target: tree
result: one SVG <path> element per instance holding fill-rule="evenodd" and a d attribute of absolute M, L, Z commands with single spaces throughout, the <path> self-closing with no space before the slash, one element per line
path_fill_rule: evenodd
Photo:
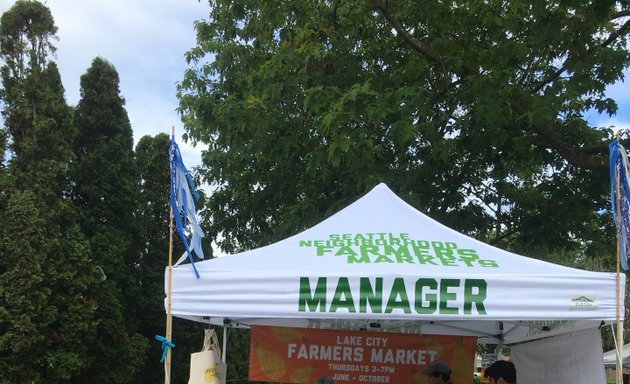
<path fill-rule="evenodd" d="M 160 134 L 154 137 L 146 136 L 141 138 L 136 146 L 136 165 L 139 177 L 139 184 L 140 196 L 138 208 L 138 217 L 141 231 L 139 239 L 142 246 L 139 259 L 140 279 L 142 293 L 137 304 L 138 310 L 139 332 L 151 340 L 148 346 L 147 357 L 142 372 L 134 382 L 145 383 L 154 383 L 163 381 L 164 377 L 163 363 L 160 362 L 162 354 L 161 344 L 153 339 L 155 335 L 165 335 L 164 284 L 164 267 L 168 262 L 169 232 L 169 205 L 168 200 L 170 180 L 168 151 L 170 144 L 170 138 L 165 134 Z M 177 353 L 181 346 L 177 343 Z"/>
<path fill-rule="evenodd" d="M 138 223 L 135 214 L 138 202 L 138 191 L 134 160 L 132 131 L 119 89 L 119 77 L 114 67 L 103 58 L 96 58 L 81 79 L 81 96 L 75 115 L 77 134 L 73 147 L 76 158 L 71 167 L 73 187 L 71 196 L 80 217 L 81 228 L 88 238 L 94 261 L 102 269 L 106 279 L 101 285 L 96 298 L 98 304 L 96 316 L 99 320 L 96 339 L 90 347 L 90 367 L 79 377 L 77 382 L 105 383 L 129 383 L 142 363 L 148 341 L 138 333 L 136 305 L 139 300 L 138 261 L 140 251 Z"/>
<path fill-rule="evenodd" d="M 140 192 L 140 200 L 138 210 L 141 231 L 140 242 L 143 246 L 139 262 L 142 296 L 136 304 L 141 333 L 147 338 L 153 340 L 155 335 L 165 335 L 166 318 L 164 304 L 164 266 L 168 263 L 169 241 L 169 198 L 170 174 L 169 155 L 170 137 L 165 134 L 159 134 L 154 137 L 145 136 L 140 139 L 136 147 L 136 166 L 139 174 Z M 189 376 L 190 354 L 200 350 L 203 343 L 204 325 L 186 320 L 172 319 L 172 340 L 176 346 L 172 351 L 171 382 L 185 382 Z M 149 345 L 146 362 L 134 382 L 142 383 L 155 383 L 164 379 L 163 363 L 160 362 L 162 353 L 161 346 L 157 341 L 153 341 Z M 173 244 L 174 263 L 184 250 L 175 232 Z"/>
<path fill-rule="evenodd" d="M 2 113 L 13 144 L 12 149 L 16 154 L 20 154 L 22 144 L 27 135 L 26 129 L 37 111 L 26 108 L 29 102 L 29 92 L 35 92 L 37 88 L 33 89 L 32 81 L 34 78 L 31 74 L 43 72 L 48 64 L 48 59 L 55 53 L 55 48 L 51 41 L 56 38 L 55 34 L 57 30 L 52 15 L 47 7 L 37 1 L 19 0 L 0 18 L 0 53 L 3 63 L 0 75 L 3 86 L 1 95 L 5 105 Z M 30 80 L 32 84 L 23 84 Z"/>
<path fill-rule="evenodd" d="M 406 1 L 320 2 L 294 1 L 258 3 L 214 0 L 209 20 L 197 22 L 198 44 L 186 56 L 191 65 L 179 87 L 180 108 L 189 140 L 208 143 L 202 175 L 214 188 L 208 203 L 210 238 L 222 234 L 220 245 L 227 252 L 255 247 L 283 238 L 323 219 L 383 180 L 412 205 L 447 225 L 498 246 L 540 257 L 551 252 L 565 252 L 568 264 L 579 255 L 593 255 L 604 247 L 610 252 L 613 233 L 610 217 L 601 213 L 607 206 L 606 144 L 612 136 L 608 130 L 590 127 L 583 115 L 592 108 L 614 115 L 617 104 L 605 95 L 605 87 L 621 78 L 630 61 L 627 45 L 630 8 L 622 1 L 533 2 L 471 1 L 464 2 Z"/>
<path fill-rule="evenodd" d="M 88 342 L 92 340 L 95 308 L 92 294 L 101 281 L 98 271 L 91 261 L 87 242 L 77 227 L 75 212 L 66 197 L 68 188 L 67 169 L 72 156 L 70 144 L 74 136 L 70 109 L 65 102 L 64 91 L 56 65 L 47 61 L 46 41 L 56 29 L 47 9 L 31 2 L 18 2 L 0 18 L 0 31 L 3 93 L 5 125 L 1 133 L 12 145 L 13 151 L 1 173 L 2 191 L 0 199 L 0 211 L 5 218 L 0 225 L 0 366 L 2 383 L 69 383 L 86 366 Z M 17 45 L 20 49 L 6 50 L 22 36 L 15 31 L 28 31 L 29 41 L 39 43 Z M 20 56 L 31 58 L 21 62 L 21 70 L 15 71 L 15 58 Z"/>

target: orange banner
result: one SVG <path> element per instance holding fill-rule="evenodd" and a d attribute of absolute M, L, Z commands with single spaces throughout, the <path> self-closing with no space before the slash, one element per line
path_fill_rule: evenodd
<path fill-rule="evenodd" d="M 254 381 L 292 383 L 314 383 L 319 376 L 332 376 L 338 384 L 355 383 L 403 383 L 428 384 L 427 377 L 421 371 L 433 360 L 445 360 L 452 370 L 451 384 L 471 384 L 474 370 L 475 337 L 409 334 L 279 327 L 256 326 L 251 328 L 249 374 L 249 380 Z"/>

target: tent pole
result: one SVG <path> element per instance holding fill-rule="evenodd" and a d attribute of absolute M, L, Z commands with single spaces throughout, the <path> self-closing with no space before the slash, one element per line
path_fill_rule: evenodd
<path fill-rule="evenodd" d="M 172 340 L 172 326 L 171 303 L 172 274 L 172 233 L 173 229 L 172 208 L 171 206 L 170 213 L 171 218 L 169 228 L 170 228 L 169 245 L 169 253 L 168 257 L 169 261 L 168 266 L 168 278 L 167 301 L 166 335 L 166 340 Z M 171 370 L 171 348 L 168 348 L 164 365 L 165 373 L 165 384 L 170 384 Z"/>
<path fill-rule="evenodd" d="M 171 297 L 172 283 L 172 264 L 173 242 L 173 207 L 170 205 L 169 224 L 169 239 L 168 262 L 167 305 L 166 328 L 165 338 L 170 342 L 172 339 L 172 322 L 171 307 L 172 301 Z M 171 380 L 171 348 L 167 348 L 166 357 L 164 362 L 165 380 L 165 384 L 170 384 Z M 174 126 L 172 126 L 172 136 L 174 136 Z"/>
<path fill-rule="evenodd" d="M 616 380 L 617 384 L 623 384 L 622 362 L 621 359 L 624 341 L 623 338 L 623 334 L 622 323 L 620 313 L 621 303 L 620 270 L 620 263 L 621 257 L 620 252 L 621 230 L 621 219 L 620 178 L 621 169 L 617 168 L 616 173 L 616 201 L 617 221 L 616 225 L 617 233 L 616 256 L 617 257 L 616 270 L 616 311 L 617 333 L 617 343 Z"/>
<path fill-rule="evenodd" d="M 618 328 L 617 332 L 622 332 L 619 334 L 619 338 L 621 341 L 618 346 L 617 365 L 619 368 L 619 374 L 617 375 L 619 378 L 619 384 L 623 384 L 623 329 L 623 320 L 620 320 L 618 325 L 617 326 L 619 329 Z"/>
<path fill-rule="evenodd" d="M 227 333 L 227 328 L 224 324 L 223 329 L 223 340 L 222 350 L 223 348 L 222 355 L 222 360 L 225 364 L 226 360 L 227 344 L 228 331 Z"/>

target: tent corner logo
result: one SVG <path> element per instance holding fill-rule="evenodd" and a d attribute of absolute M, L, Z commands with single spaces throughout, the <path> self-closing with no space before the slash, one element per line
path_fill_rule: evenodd
<path fill-rule="evenodd" d="M 570 298 L 570 303 L 569 308 L 572 310 L 594 310 L 598 308 L 597 300 L 595 294 L 591 293 L 580 293 L 576 294 L 571 294 L 569 300 Z"/>

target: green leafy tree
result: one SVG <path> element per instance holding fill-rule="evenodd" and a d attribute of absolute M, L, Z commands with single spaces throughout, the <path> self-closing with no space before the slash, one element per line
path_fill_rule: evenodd
<path fill-rule="evenodd" d="M 136 305 L 139 300 L 138 258 L 140 254 L 139 229 L 135 214 L 138 201 L 138 188 L 134 160 L 132 131 L 119 89 L 119 77 L 114 67 L 103 58 L 96 58 L 81 79 L 81 98 L 76 109 L 75 118 L 77 133 L 73 148 L 76 156 L 71 168 L 73 186 L 72 199 L 79 213 L 81 228 L 88 238 L 94 261 L 103 271 L 106 278 L 98 292 L 96 315 L 99 321 L 95 343 L 90 346 L 91 364 L 77 382 L 105 383 L 129 383 L 143 361 L 148 341 L 138 333 Z"/>
<path fill-rule="evenodd" d="M 630 7 L 623 1 L 532 2 L 474 1 L 461 2 L 411 1 L 310 2 L 301 0 L 256 2 L 212 0 L 209 20 L 197 22 L 197 45 L 186 56 L 191 65 L 179 87 L 180 108 L 189 140 L 208 143 L 201 175 L 214 189 L 207 205 L 210 218 L 208 235 L 214 239 L 221 232 L 220 246 L 227 252 L 251 248 L 280 239 L 317 222 L 341 208 L 383 180 L 410 204 L 445 224 L 498 246 L 540 257 L 550 252 L 567 252 L 571 260 L 582 255 L 593 255 L 604 247 L 611 251 L 611 218 L 601 213 L 607 206 L 607 144 L 611 137 L 609 130 L 590 127 L 583 116 L 592 109 L 614 115 L 617 103 L 605 95 L 605 87 L 621 79 L 630 59 L 627 47 Z"/>
<path fill-rule="evenodd" d="M 300 0 L 255 2 L 212 0 L 209 19 L 197 22 L 197 44 L 187 55 L 190 66 L 178 88 L 180 108 L 189 140 L 208 144 L 200 172 L 213 191 L 207 202 L 209 233 L 227 253 L 252 248 L 286 237 L 323 219 L 382 181 L 412 205 L 450 227 L 500 247 L 567 265 L 612 271 L 615 233 L 608 209 L 607 145 L 612 136 L 610 130 L 590 126 L 584 117 L 592 111 L 614 115 L 618 105 L 605 94 L 606 87 L 621 79 L 629 64 L 630 5 L 625 1 L 573 2 L 515 1 L 341 1 L 311 2 Z"/>

